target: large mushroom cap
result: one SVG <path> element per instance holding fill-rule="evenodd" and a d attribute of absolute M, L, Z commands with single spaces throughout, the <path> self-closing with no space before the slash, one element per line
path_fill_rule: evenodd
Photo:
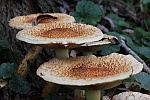
<path fill-rule="evenodd" d="M 70 44 L 81 44 L 87 42 L 96 41 L 103 38 L 103 34 L 100 29 L 97 28 L 93 26 L 84 24 L 72 23 L 56 23 L 54 24 L 47 24 L 36 27 L 33 27 L 29 29 L 25 29 L 17 33 L 16 38 L 22 41 L 24 41 L 28 43 L 35 44 L 40 44 L 45 45 L 50 47 L 56 44 L 58 45 L 59 44 L 60 46 L 63 45 L 67 47 L 69 43 Z"/>
<path fill-rule="evenodd" d="M 9 21 L 9 25 L 14 28 L 18 29 L 22 29 L 30 27 L 32 27 L 32 23 L 36 17 L 38 17 L 40 15 L 50 15 L 56 17 L 57 19 L 50 18 L 42 20 L 40 20 L 38 25 L 40 25 L 48 23 L 68 23 L 75 22 L 75 21 L 74 17 L 71 16 L 66 14 L 60 13 L 47 13 L 41 14 L 43 13 L 39 13 L 37 14 L 32 14 L 24 16 L 18 16 L 13 18 Z"/>
<path fill-rule="evenodd" d="M 150 100 L 150 95 L 144 94 L 138 92 L 134 92 L 128 91 L 130 92 L 124 92 L 114 96 L 112 99 L 113 100 Z"/>
<path fill-rule="evenodd" d="M 99 57 L 97 57 L 92 55 L 90 56 L 83 56 L 74 58 L 62 59 L 57 59 L 55 58 L 43 64 L 39 67 L 37 71 L 37 75 L 38 75 L 44 79 L 44 80 L 52 82 L 59 84 L 74 86 L 78 86 L 93 85 L 97 84 L 98 85 L 103 84 L 107 84 L 107 86 L 112 85 L 112 83 L 115 84 L 115 82 L 128 78 L 133 75 L 136 74 L 142 70 L 143 66 L 141 63 L 136 60 L 130 55 L 125 55 L 114 53 L 111 54 L 107 56 Z M 102 89 L 106 89 L 104 86 Z"/>

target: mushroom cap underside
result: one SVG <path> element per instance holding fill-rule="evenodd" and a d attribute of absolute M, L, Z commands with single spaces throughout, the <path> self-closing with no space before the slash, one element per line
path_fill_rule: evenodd
<path fill-rule="evenodd" d="M 118 40 L 115 36 L 107 35 L 108 34 L 103 34 L 103 38 L 97 41 L 89 42 L 87 42 L 80 46 L 84 46 L 82 47 L 86 46 L 84 47 L 88 46 L 86 47 L 91 46 L 105 45 L 110 44 L 112 42 L 110 40 L 114 38 Z"/>
<path fill-rule="evenodd" d="M 118 39 L 114 36 L 109 35 L 105 34 L 103 34 L 103 38 L 97 41 L 91 42 L 87 42 L 83 44 L 79 47 L 75 48 L 75 50 L 85 52 L 93 52 L 98 51 L 103 49 L 110 44 L 111 44 L 111 41 L 110 40 L 115 38 L 118 42 Z"/>
<path fill-rule="evenodd" d="M 22 29 L 32 27 L 32 23 L 33 23 L 35 18 L 36 18 L 40 15 L 50 15 L 55 17 L 58 19 L 49 18 L 42 20 L 40 20 L 38 25 L 41 25 L 49 23 L 49 24 L 54 23 L 69 23 L 76 22 L 73 16 L 68 15 L 63 13 L 40 13 L 36 14 L 32 14 L 24 16 L 17 16 L 11 19 L 10 18 L 9 25 L 12 27 L 18 29 Z"/>
<path fill-rule="evenodd" d="M 39 67 L 37 71 L 37 75 L 38 75 L 44 79 L 44 80 L 52 82 L 59 84 L 65 85 L 76 86 L 85 86 L 98 84 L 109 83 L 116 81 L 123 80 L 132 76 L 138 73 L 142 70 L 143 66 L 142 64 L 135 59 L 130 55 L 124 55 L 115 53 L 109 54 L 111 55 L 101 57 L 97 57 L 93 55 L 89 56 L 83 56 L 74 58 L 60 59 L 55 58 L 43 64 Z"/>
<path fill-rule="evenodd" d="M 99 29 L 96 27 L 90 25 L 74 23 L 59 23 L 55 24 L 47 24 L 39 26 L 38 27 L 34 26 L 32 28 L 26 29 L 20 31 L 16 34 L 16 38 L 22 41 L 24 41 L 28 43 L 35 44 L 45 45 L 54 44 L 59 44 L 63 45 L 72 44 L 82 44 L 86 42 L 90 42 L 99 40 L 103 38 L 103 34 L 100 29 Z"/>
<path fill-rule="evenodd" d="M 150 100 L 150 95 L 144 94 L 138 92 L 134 92 L 130 91 L 128 92 L 124 92 L 120 93 L 117 95 L 113 96 L 112 100 Z"/>

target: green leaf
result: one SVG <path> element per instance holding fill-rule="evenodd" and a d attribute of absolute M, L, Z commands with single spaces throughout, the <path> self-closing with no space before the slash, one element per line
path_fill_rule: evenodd
<path fill-rule="evenodd" d="M 126 78 L 125 82 L 134 82 L 134 77 L 131 77 L 127 79 Z"/>
<path fill-rule="evenodd" d="M 5 79 L 11 77 L 13 73 L 15 73 L 17 69 L 17 66 L 15 64 L 11 63 L 2 63 L 0 66 L 0 77 L 4 78 Z"/>
<path fill-rule="evenodd" d="M 150 58 L 150 47 L 144 46 L 143 45 L 141 46 L 133 42 L 132 38 L 128 35 L 127 34 L 122 36 L 126 37 L 125 38 L 127 42 L 127 45 L 134 51 L 141 55 L 145 56 L 146 58 Z"/>
<path fill-rule="evenodd" d="M 150 92 L 150 75 L 148 75 L 148 74 L 144 72 L 140 72 L 140 73 L 134 76 L 135 80 L 139 82 L 141 84 L 142 88 L 146 89 L 144 90 L 149 90 Z"/>
<path fill-rule="evenodd" d="M 150 3 L 150 0 L 142 0 L 142 3 L 145 4 Z"/>
<path fill-rule="evenodd" d="M 17 93 L 23 94 L 27 94 L 30 90 L 30 85 L 23 76 L 13 76 L 11 80 L 10 81 L 10 88 Z"/>
<path fill-rule="evenodd" d="M 125 22 L 125 19 L 120 17 L 116 14 L 111 13 L 107 15 L 110 19 L 111 18 L 115 25 L 118 26 L 130 27 L 130 25 L 129 24 Z"/>
<path fill-rule="evenodd" d="M 134 42 L 133 42 L 131 37 L 129 35 L 125 34 L 123 36 L 125 37 L 127 45 L 134 51 L 139 52 L 139 50 L 138 45 L 134 44 Z"/>
<path fill-rule="evenodd" d="M 150 47 L 142 46 L 140 46 L 139 49 L 139 53 L 143 55 L 147 58 L 150 58 Z"/>
<path fill-rule="evenodd" d="M 120 50 L 120 45 L 110 45 L 106 47 L 102 50 L 101 55 L 108 55 L 112 53 L 117 52 Z"/>
<path fill-rule="evenodd" d="M 84 23 L 86 24 L 97 25 L 95 24 L 101 20 L 101 12 L 99 7 L 96 3 L 95 5 L 94 2 L 86 0 L 82 0 L 78 2 L 76 8 L 76 10 L 73 14 L 73 15 L 78 23 Z"/>
<path fill-rule="evenodd" d="M 135 27 L 134 32 L 132 36 L 133 40 L 138 44 L 141 45 L 143 44 L 148 45 L 146 44 L 150 45 L 149 43 L 150 39 L 150 32 L 147 32 L 145 31 L 141 28 L 136 28 Z"/>
<path fill-rule="evenodd" d="M 117 44 L 119 45 L 112 44 L 106 47 L 102 50 L 101 55 L 107 55 L 111 53 L 120 51 L 120 49 L 121 43 Z M 108 32 L 107 34 L 114 36 L 116 36 L 119 40 L 120 42 L 121 40 L 119 33 L 115 32 Z"/>
<path fill-rule="evenodd" d="M 142 23 L 142 27 L 146 28 L 148 31 L 150 28 L 150 18 L 148 17 L 149 18 L 145 18 L 140 22 Z"/>

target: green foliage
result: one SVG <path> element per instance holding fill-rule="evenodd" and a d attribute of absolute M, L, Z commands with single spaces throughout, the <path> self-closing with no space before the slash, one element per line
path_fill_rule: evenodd
<path fill-rule="evenodd" d="M 112 44 L 106 47 L 102 50 L 101 55 L 107 55 L 111 53 L 120 51 L 120 49 L 121 43 L 120 43 L 117 45 L 112 43 Z M 119 33 L 115 32 L 108 32 L 107 34 L 114 36 L 116 36 L 119 40 L 120 42 L 121 40 Z"/>
<path fill-rule="evenodd" d="M 142 3 L 145 4 L 150 3 L 150 0 L 142 0 Z"/>
<path fill-rule="evenodd" d="M 10 88 L 14 91 L 21 94 L 27 94 L 30 90 L 30 85 L 23 76 L 13 76 L 9 83 L 10 83 Z"/>
<path fill-rule="evenodd" d="M 107 15 L 110 19 L 111 18 L 114 23 L 117 27 L 121 27 L 122 26 L 127 27 L 131 26 L 129 24 L 125 22 L 125 18 L 122 18 L 120 17 L 116 14 L 111 13 Z"/>
<path fill-rule="evenodd" d="M 135 80 L 140 83 L 141 87 L 145 89 L 145 90 L 149 90 L 150 92 L 150 75 L 148 75 L 148 74 L 144 72 L 140 72 L 140 73 L 134 76 Z"/>
<path fill-rule="evenodd" d="M 143 27 L 147 30 L 149 30 L 150 28 L 150 18 L 145 18 L 141 21 L 142 27 Z"/>
<path fill-rule="evenodd" d="M 77 22 L 82 23 L 94 25 L 97 25 L 95 24 L 101 20 L 101 13 L 100 9 L 98 5 L 93 3 L 94 2 L 86 0 L 82 0 L 78 2 L 76 6 L 76 10 L 73 14 L 73 15 L 75 18 Z"/>
<path fill-rule="evenodd" d="M 150 46 L 150 42 L 149 44 L 150 40 L 150 32 L 147 32 L 145 31 L 141 28 L 136 28 L 135 27 L 134 32 L 132 36 L 133 40 L 139 45 L 144 44 L 142 45 L 149 46 Z"/>
<path fill-rule="evenodd" d="M 142 0 L 140 7 L 141 11 L 144 12 L 148 11 L 150 6 L 150 0 Z"/>
<path fill-rule="evenodd" d="M 9 63 L 2 63 L 0 66 L 0 77 L 2 77 L 4 79 L 8 78 L 12 76 L 12 74 L 16 72 L 17 66 L 15 64 L 11 63 L 7 62 Z"/>
<path fill-rule="evenodd" d="M 134 31 L 133 35 L 131 36 L 130 36 L 126 34 L 123 35 L 125 38 L 127 42 L 127 45 L 133 50 L 138 53 L 138 54 L 147 58 L 150 58 L 150 45 L 149 47 L 150 43 L 149 45 L 150 37 L 150 33 L 149 32 L 145 32 L 143 29 L 139 28 L 135 28 Z"/>

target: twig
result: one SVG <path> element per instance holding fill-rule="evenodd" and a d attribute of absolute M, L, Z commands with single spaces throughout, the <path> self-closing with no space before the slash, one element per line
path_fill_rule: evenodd
<path fill-rule="evenodd" d="M 40 53 L 42 49 L 43 48 L 35 45 L 34 46 L 33 45 L 25 56 L 18 68 L 17 73 L 17 75 L 21 75 L 22 76 L 26 75 L 27 71 L 28 67 L 27 69 L 27 62 L 30 61 L 34 61 L 39 53 L 39 51 Z"/>
<path fill-rule="evenodd" d="M 133 56 L 139 61 L 143 64 L 143 69 L 146 73 L 150 74 L 150 69 L 142 59 L 131 49 L 127 46 L 125 42 L 125 38 L 124 37 L 120 37 L 122 38 L 121 43 L 122 41 L 122 46 L 125 50 L 127 52 Z"/>

